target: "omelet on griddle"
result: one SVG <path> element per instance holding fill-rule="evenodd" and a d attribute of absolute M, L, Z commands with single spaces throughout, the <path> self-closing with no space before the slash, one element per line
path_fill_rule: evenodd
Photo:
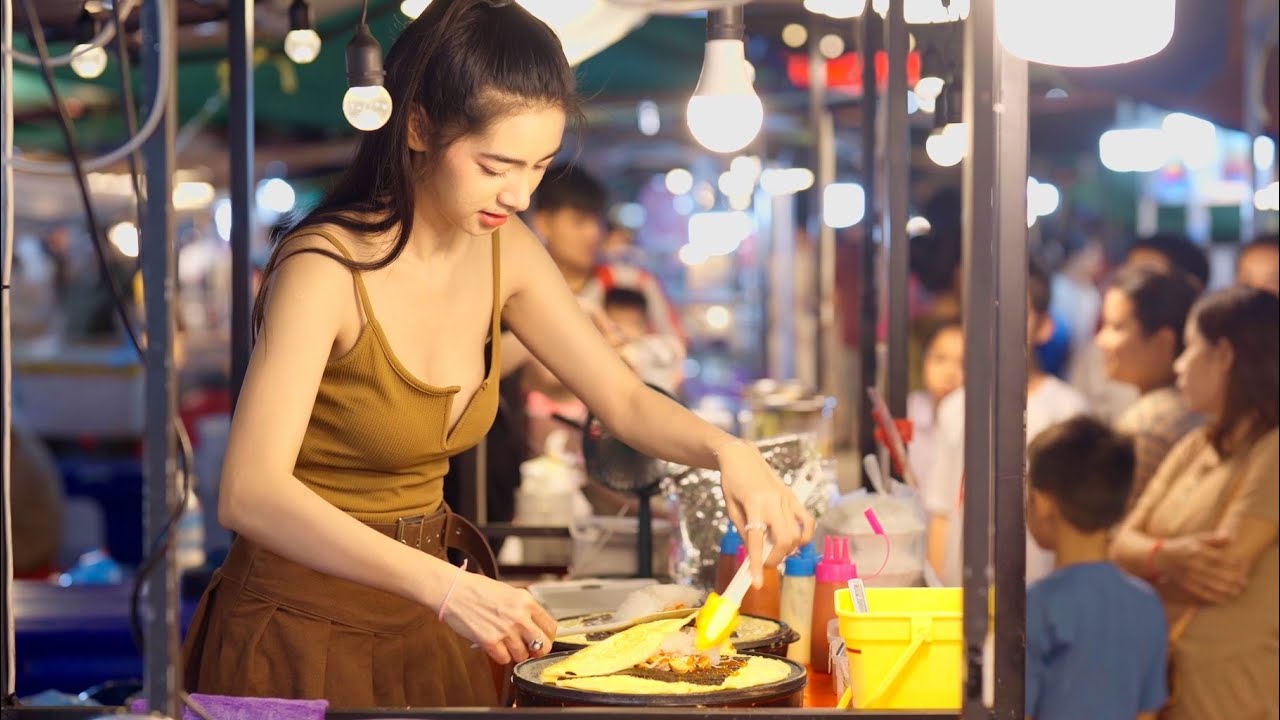
<path fill-rule="evenodd" d="M 706 652 L 696 652 L 692 634 L 685 628 L 691 617 L 657 621 L 635 626 L 576 652 L 564 660 L 543 669 L 541 681 L 560 687 L 596 692 L 628 694 L 694 694 L 755 687 L 785 680 L 791 673 L 790 666 L 779 660 L 756 656 L 737 655 L 729 645 Z"/>

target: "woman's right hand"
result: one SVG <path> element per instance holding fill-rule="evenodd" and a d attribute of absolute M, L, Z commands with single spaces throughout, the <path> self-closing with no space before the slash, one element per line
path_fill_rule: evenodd
<path fill-rule="evenodd" d="M 1155 565 L 1161 576 L 1197 599 L 1210 604 L 1219 604 L 1235 598 L 1242 592 L 1247 581 L 1245 569 L 1239 561 L 1227 552 L 1230 537 L 1218 532 L 1205 532 L 1169 539 L 1154 556 Z"/>
<path fill-rule="evenodd" d="M 455 631 L 485 651 L 496 664 L 503 665 L 545 655 L 551 650 L 558 624 L 527 590 L 519 589 L 478 574 L 458 570 L 460 574 L 444 609 L 443 620 Z M 538 650 L 530 649 L 537 643 Z"/>

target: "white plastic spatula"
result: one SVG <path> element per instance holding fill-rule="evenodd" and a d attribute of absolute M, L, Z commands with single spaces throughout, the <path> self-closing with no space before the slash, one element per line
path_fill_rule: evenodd
<path fill-rule="evenodd" d="M 702 651 L 722 645 L 732 634 L 740 620 L 739 613 L 741 603 L 752 582 L 750 557 L 739 568 L 728 585 L 723 596 L 714 592 L 710 593 L 698 614 L 696 622 L 696 645 L 698 650 Z M 772 551 L 772 544 L 766 537 L 762 551 L 766 559 Z"/>

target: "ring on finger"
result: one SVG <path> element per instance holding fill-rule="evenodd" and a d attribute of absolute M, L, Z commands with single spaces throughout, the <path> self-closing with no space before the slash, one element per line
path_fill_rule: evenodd
<path fill-rule="evenodd" d="M 748 533 L 754 530 L 767 531 L 768 527 L 767 523 L 758 521 L 747 523 L 742 529 Z"/>
<path fill-rule="evenodd" d="M 542 639 L 539 638 L 532 641 L 533 642 L 528 643 L 528 647 L 530 651 L 536 653 L 542 650 L 545 645 Z"/>

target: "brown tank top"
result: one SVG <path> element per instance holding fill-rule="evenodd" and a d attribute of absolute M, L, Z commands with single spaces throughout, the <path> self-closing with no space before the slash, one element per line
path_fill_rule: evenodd
<path fill-rule="evenodd" d="M 472 398 L 458 398 L 460 386 L 436 387 L 414 378 L 396 357 L 377 320 L 360 272 L 352 273 L 365 320 L 355 344 L 345 355 L 327 363 L 294 469 L 295 476 L 331 504 L 365 522 L 393 522 L 398 518 L 435 512 L 443 503 L 443 481 L 449 466 L 449 458 L 476 445 L 487 433 L 497 413 L 500 357 L 500 278 L 498 232 L 492 233 L 492 312 L 485 377 Z M 294 236 L 313 235 L 324 237 L 345 257 L 352 258 L 344 246 L 328 232 L 309 229 Z M 454 401 L 468 403 L 453 428 L 446 427 Z"/>

